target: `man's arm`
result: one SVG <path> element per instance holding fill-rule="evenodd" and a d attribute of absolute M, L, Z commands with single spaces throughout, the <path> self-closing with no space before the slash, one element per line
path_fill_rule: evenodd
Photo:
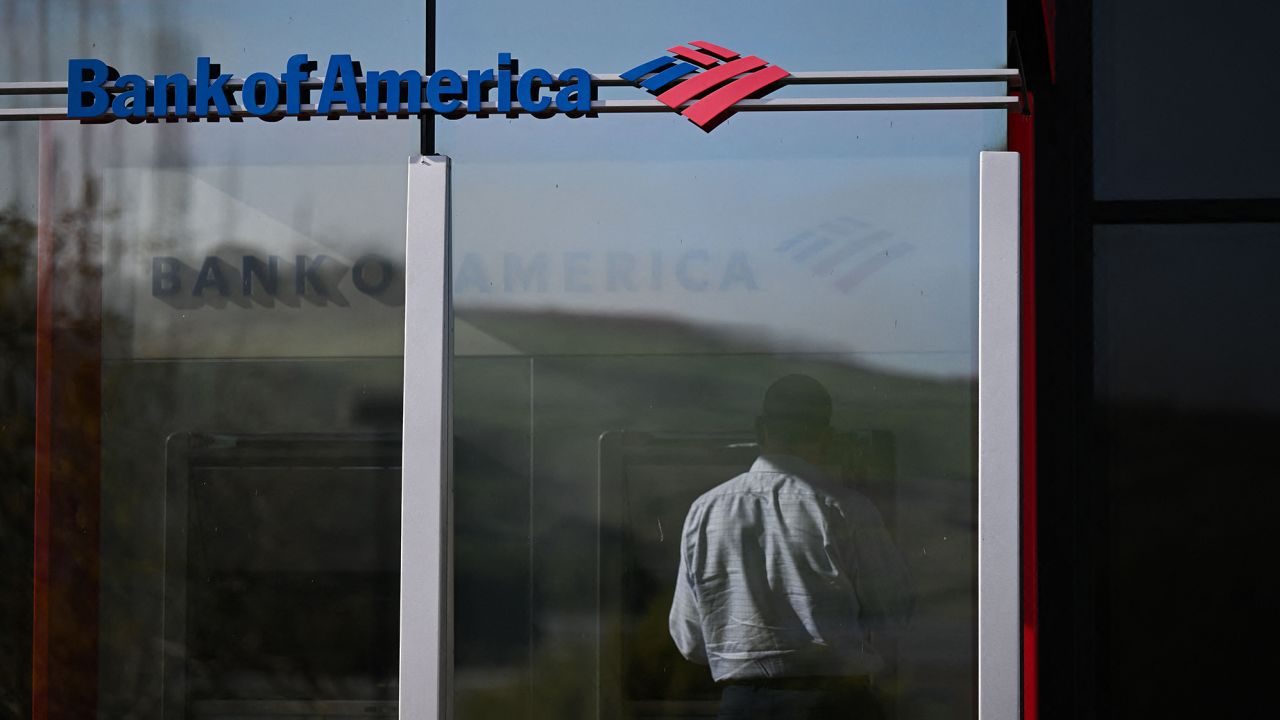
<path fill-rule="evenodd" d="M 680 560 L 672 606 L 669 619 L 669 629 L 671 636 L 682 655 L 691 661 L 704 665 L 708 664 L 705 645 L 701 625 L 701 618 L 696 595 L 693 588 L 686 560 L 687 554 L 687 533 L 682 533 L 680 552 Z"/>
<path fill-rule="evenodd" d="M 893 542 L 878 512 L 868 500 L 862 499 L 853 513 L 850 540 L 856 565 L 854 583 L 861 608 L 862 619 L 871 629 L 894 631 L 904 628 L 913 613 L 915 599 L 911 579 L 903 557 Z"/>

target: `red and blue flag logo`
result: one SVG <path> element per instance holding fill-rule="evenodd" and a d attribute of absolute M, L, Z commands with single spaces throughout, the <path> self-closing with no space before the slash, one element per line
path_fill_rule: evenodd
<path fill-rule="evenodd" d="M 705 41 L 694 41 L 685 46 L 675 46 L 667 51 L 672 54 L 657 57 L 621 74 L 622 78 L 651 93 L 661 102 L 688 119 L 708 133 L 734 113 L 734 106 L 743 99 L 762 96 L 772 91 L 789 72 L 754 55 L 744 57 L 739 53 Z"/>

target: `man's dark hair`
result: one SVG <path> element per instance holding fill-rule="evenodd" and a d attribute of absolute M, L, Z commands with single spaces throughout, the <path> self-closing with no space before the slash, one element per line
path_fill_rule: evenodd
<path fill-rule="evenodd" d="M 824 386 L 812 377 L 801 374 L 791 374 L 777 380 L 766 390 L 760 422 L 772 443 L 788 444 L 806 443 L 819 440 L 829 427 L 832 413 L 832 398 Z"/>

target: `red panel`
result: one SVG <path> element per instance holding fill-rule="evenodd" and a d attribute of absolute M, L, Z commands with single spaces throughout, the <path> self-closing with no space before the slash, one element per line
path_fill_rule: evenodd
<path fill-rule="evenodd" d="M 700 94 L 740 74 L 757 69 L 766 65 L 765 61 L 755 56 L 751 56 L 729 62 L 694 76 L 657 96 L 657 99 L 672 108 L 676 108 Z"/>
<path fill-rule="evenodd" d="M 740 54 L 717 45 L 704 41 L 698 41 L 693 41 L 689 44 L 707 51 L 714 55 L 726 60 L 737 58 Z"/>
<path fill-rule="evenodd" d="M 709 94 L 684 111 L 683 115 L 701 127 L 717 119 L 722 113 L 729 112 L 732 105 L 753 93 L 789 75 L 787 71 L 777 66 L 769 66 L 735 80 Z"/>
<path fill-rule="evenodd" d="M 720 60 L 708 54 L 682 46 L 676 46 L 668 49 L 668 51 L 680 57 L 704 68 L 709 68 L 719 63 Z"/>
<path fill-rule="evenodd" d="M 1037 453 L 1036 430 L 1036 357 L 1035 248 L 1034 115 L 1015 110 L 1008 114 L 1009 148 L 1020 153 L 1020 198 L 1021 384 L 1021 575 L 1023 714 L 1024 720 L 1035 720 L 1038 716 L 1038 628 L 1036 474 Z M 1033 106 L 1031 95 L 1027 94 L 1023 97 L 1029 109 Z"/>

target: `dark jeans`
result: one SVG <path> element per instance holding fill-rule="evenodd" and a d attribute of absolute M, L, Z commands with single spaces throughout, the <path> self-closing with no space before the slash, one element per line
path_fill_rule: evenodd
<path fill-rule="evenodd" d="M 864 686 L 841 687 L 836 683 L 823 683 L 808 687 L 801 683 L 744 683 L 726 685 L 723 689 L 718 716 L 719 720 L 884 720 L 883 711 L 873 690 Z"/>

